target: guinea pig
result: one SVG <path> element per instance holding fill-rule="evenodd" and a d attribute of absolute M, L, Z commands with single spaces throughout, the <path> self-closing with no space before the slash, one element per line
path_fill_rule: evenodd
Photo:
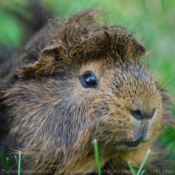
<path fill-rule="evenodd" d="M 6 117 L 10 118 L 10 137 L 16 141 L 16 145 L 11 150 L 20 150 L 22 153 L 22 166 L 23 170 L 30 170 L 34 175 L 38 171 L 42 174 L 87 174 L 95 174 L 96 166 L 93 145 L 93 140 L 96 139 L 98 143 L 102 174 L 109 170 L 108 174 L 128 174 L 125 171 L 129 170 L 128 161 L 132 161 L 133 167 L 138 169 L 148 149 L 152 149 L 151 154 L 146 162 L 145 169 L 150 170 L 158 167 L 153 163 L 160 160 L 159 159 L 153 145 L 161 130 L 164 125 L 171 125 L 173 120 L 172 115 L 165 106 L 166 101 L 171 101 L 171 97 L 167 93 L 156 81 L 149 69 L 143 64 L 140 58 L 146 52 L 144 46 L 129 32 L 123 27 L 117 25 L 101 24 L 98 19 L 99 12 L 93 9 L 88 9 L 79 12 L 65 20 L 59 21 L 55 20 L 51 21 L 40 31 L 20 50 L 16 53 L 10 66 L 9 73 L 5 76 L 0 76 L 4 86 L 0 89 L 3 96 L 2 104 L 6 106 L 7 110 Z"/>

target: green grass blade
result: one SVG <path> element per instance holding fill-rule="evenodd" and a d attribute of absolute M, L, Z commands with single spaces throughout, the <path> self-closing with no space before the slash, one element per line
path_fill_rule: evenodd
<path fill-rule="evenodd" d="M 93 142 L 94 145 L 95 157 L 97 169 L 98 175 L 101 175 L 101 171 L 100 162 L 99 154 L 97 141 L 95 138 Z"/>
<path fill-rule="evenodd" d="M 16 165 L 18 166 L 18 158 L 15 156 L 14 155 Z"/>
<path fill-rule="evenodd" d="M 145 171 L 144 169 L 140 174 L 141 175 L 143 175 Z"/>
<path fill-rule="evenodd" d="M 7 158 L 2 154 L 0 154 L 0 158 L 4 166 L 5 166 L 6 170 L 9 170 L 10 168 L 9 159 Z"/>
<path fill-rule="evenodd" d="M 0 154 L 0 158 L 2 162 L 6 169 L 6 170 L 10 170 L 10 163 L 8 158 L 7 158 L 2 154 Z M 10 173 L 6 173 L 9 175 L 10 175 Z"/>
<path fill-rule="evenodd" d="M 19 151 L 18 166 L 18 175 L 21 175 L 21 151 Z"/>
<path fill-rule="evenodd" d="M 128 164 L 131 171 L 132 175 L 136 175 L 136 173 L 132 164 L 129 160 L 128 163 Z"/>
<path fill-rule="evenodd" d="M 149 148 L 141 164 L 137 173 L 137 175 L 140 175 L 144 165 L 145 164 L 147 159 L 149 155 L 151 150 Z"/>

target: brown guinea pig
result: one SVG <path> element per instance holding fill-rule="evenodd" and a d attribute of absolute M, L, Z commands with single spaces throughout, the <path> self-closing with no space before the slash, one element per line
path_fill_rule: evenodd
<path fill-rule="evenodd" d="M 105 174 L 108 169 L 108 174 L 127 174 L 128 166 L 130 160 L 135 168 L 139 167 L 148 149 L 152 147 L 153 143 L 159 134 L 162 126 L 168 124 L 171 119 L 171 115 L 165 107 L 165 102 L 171 100 L 164 89 L 159 86 L 151 73 L 143 64 L 139 58 L 145 54 L 145 49 L 134 37 L 131 33 L 127 32 L 124 28 L 117 25 L 103 25 L 98 22 L 97 18 L 99 12 L 92 9 L 87 9 L 76 14 L 64 21 L 59 21 L 53 20 L 30 40 L 25 47 L 15 54 L 12 67 L 9 72 L 8 76 L 1 76 L 1 80 L 4 84 L 2 90 L 4 102 L 8 109 L 7 115 L 11 117 L 10 134 L 17 142 L 16 147 L 12 148 L 13 150 L 17 148 L 22 151 L 22 160 L 23 170 L 30 170 L 34 174 L 38 172 L 42 174 L 95 174 L 96 166 L 94 155 L 93 144 L 94 139 L 98 141 L 102 173 Z M 152 151 L 145 166 L 146 170 L 153 170 L 152 164 L 159 158 L 155 156 L 156 152 Z"/>

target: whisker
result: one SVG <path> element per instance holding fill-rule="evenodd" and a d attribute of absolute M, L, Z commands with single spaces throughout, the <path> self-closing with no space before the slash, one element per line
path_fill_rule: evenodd
<path fill-rule="evenodd" d="M 163 86 L 164 83 L 168 81 L 171 77 L 175 75 L 175 72 L 173 73 L 166 78 L 160 85 L 161 86 L 165 88 L 166 87 L 175 80 L 175 79 L 169 83 L 167 85 Z"/>
<path fill-rule="evenodd" d="M 171 128 L 167 127 L 166 127 L 162 128 L 163 133 L 167 136 L 170 137 L 171 137 L 175 136 L 175 132 L 173 132 L 172 133 Z"/>
<path fill-rule="evenodd" d="M 168 86 L 174 82 L 175 82 L 175 79 L 173 80 L 164 86 L 164 88 L 168 87 Z"/>

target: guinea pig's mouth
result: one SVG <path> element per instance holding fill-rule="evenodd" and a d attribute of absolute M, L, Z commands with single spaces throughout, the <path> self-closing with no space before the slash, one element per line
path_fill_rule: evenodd
<path fill-rule="evenodd" d="M 125 140 L 124 145 L 131 148 L 135 148 L 139 146 L 141 141 L 139 140 L 131 142 L 128 141 L 126 141 Z"/>
<path fill-rule="evenodd" d="M 125 149 L 130 149 L 128 150 L 133 149 L 134 149 L 138 148 L 141 142 L 141 140 L 138 140 L 134 141 L 124 141 L 120 142 L 120 145 L 123 145 L 127 148 Z"/>

